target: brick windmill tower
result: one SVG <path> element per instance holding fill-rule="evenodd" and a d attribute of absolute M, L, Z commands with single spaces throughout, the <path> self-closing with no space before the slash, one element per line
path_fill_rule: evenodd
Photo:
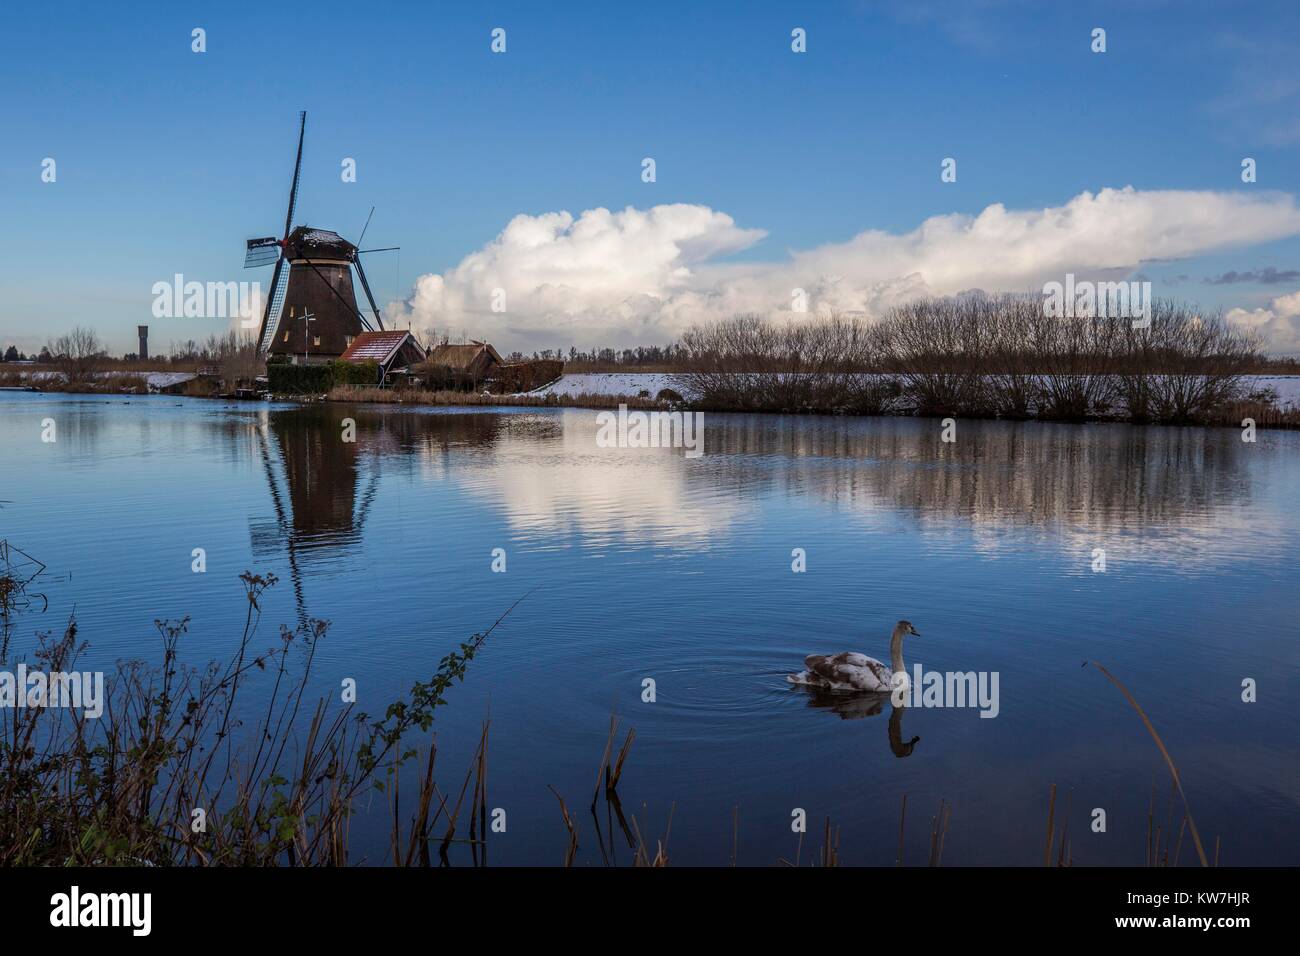
<path fill-rule="evenodd" d="M 316 364 L 338 358 L 361 332 L 385 328 L 361 264 L 361 252 L 380 252 L 398 248 L 361 250 L 335 232 L 303 225 L 295 228 L 293 222 L 300 179 L 306 113 L 301 111 L 299 141 L 283 236 L 247 240 L 245 268 L 256 268 L 274 263 L 271 285 L 258 336 L 260 352 L 298 363 Z M 373 323 L 358 309 L 352 278 L 354 268 L 373 314 Z"/>

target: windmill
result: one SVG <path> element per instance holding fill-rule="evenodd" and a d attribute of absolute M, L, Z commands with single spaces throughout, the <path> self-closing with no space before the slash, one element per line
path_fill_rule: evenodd
<path fill-rule="evenodd" d="M 300 180 L 306 112 L 300 112 L 299 141 L 282 239 L 272 236 L 247 240 L 245 268 L 257 268 L 275 263 L 270 288 L 258 334 L 259 352 L 284 356 L 288 361 L 321 362 L 340 356 L 360 332 L 385 329 L 359 257 L 364 252 L 390 251 L 399 247 L 361 250 L 334 231 L 293 224 Z M 355 269 L 373 316 L 373 324 L 358 307 L 350 270 Z M 361 235 L 362 241 L 370 221 L 369 216 Z"/>

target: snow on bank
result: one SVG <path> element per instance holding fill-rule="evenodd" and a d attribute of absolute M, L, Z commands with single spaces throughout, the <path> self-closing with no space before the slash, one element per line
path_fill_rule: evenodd
<path fill-rule="evenodd" d="M 583 394 L 617 396 L 641 396 L 656 398 L 662 389 L 668 388 L 689 399 L 689 390 L 671 373 L 614 372 L 610 373 L 566 373 L 554 382 L 528 393 L 537 396 L 553 395 L 575 397 Z M 1244 381 L 1248 392 L 1271 387 L 1278 396 L 1278 405 L 1282 408 L 1300 408 L 1300 376 L 1247 376 Z"/>
<path fill-rule="evenodd" d="M 667 373 L 653 373 L 617 372 L 613 373 L 566 373 L 554 382 L 526 394 L 541 396 L 553 395 L 571 397 L 582 395 L 639 396 L 654 398 L 664 389 L 671 389 L 684 397 L 688 397 L 674 375 Z"/>
<path fill-rule="evenodd" d="M 125 375 L 136 376 L 145 378 L 147 386 L 150 390 L 159 390 L 181 384 L 196 378 L 198 374 L 191 372 L 143 372 L 126 371 L 122 372 L 97 372 L 95 377 L 104 378 L 116 375 Z M 37 370 L 21 373 L 24 379 L 35 382 L 54 380 L 62 377 L 62 373 L 49 370 Z"/>
<path fill-rule="evenodd" d="M 148 372 L 146 378 L 148 387 L 152 390 L 174 386 L 197 378 L 196 373 L 184 372 Z"/>
<path fill-rule="evenodd" d="M 1278 396 L 1278 407 L 1283 408 L 1295 408 L 1300 409 L 1300 376 L 1248 376 L 1246 380 L 1248 389 L 1272 388 Z"/>

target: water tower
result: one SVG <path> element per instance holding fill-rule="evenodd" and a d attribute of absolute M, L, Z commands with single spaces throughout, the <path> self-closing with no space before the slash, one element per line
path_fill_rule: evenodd
<path fill-rule="evenodd" d="M 143 361 L 148 359 L 148 325 L 138 325 L 139 349 L 139 359 Z"/>

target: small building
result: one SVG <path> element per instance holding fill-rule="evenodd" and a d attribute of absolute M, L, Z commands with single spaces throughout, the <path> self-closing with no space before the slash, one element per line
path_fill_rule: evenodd
<path fill-rule="evenodd" d="M 410 366 L 424 361 L 426 357 L 425 351 L 408 331 L 400 330 L 366 331 L 356 335 L 342 354 L 339 360 L 354 363 L 375 362 L 379 368 L 377 385 L 388 384 L 390 376 L 403 373 Z"/>
<path fill-rule="evenodd" d="M 462 377 L 476 383 L 493 376 L 504 363 L 501 357 L 491 344 L 474 340 L 466 344 L 440 344 L 429 351 L 427 362 L 428 366 L 443 366 L 457 376 Z"/>

